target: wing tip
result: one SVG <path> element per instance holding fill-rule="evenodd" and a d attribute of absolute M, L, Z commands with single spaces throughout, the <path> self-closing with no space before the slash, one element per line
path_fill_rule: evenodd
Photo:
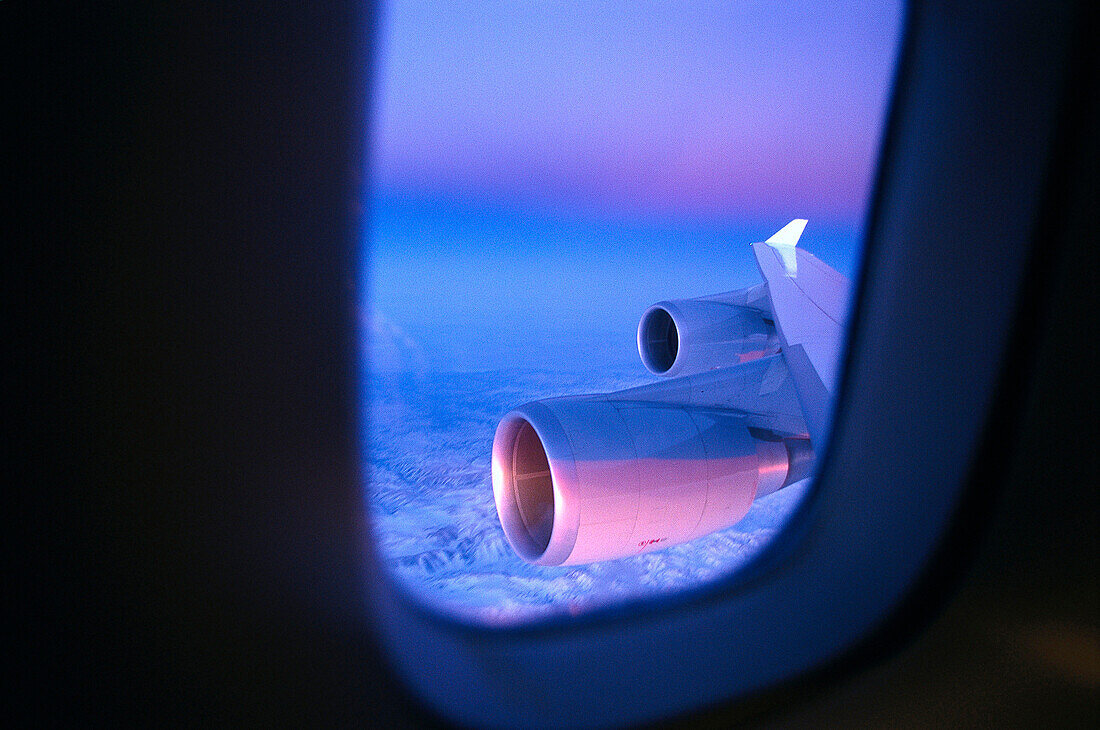
<path fill-rule="evenodd" d="M 793 277 L 797 275 L 797 264 L 795 248 L 807 224 L 807 219 L 794 219 L 768 239 L 765 243 L 772 247 L 781 257 L 787 275 Z"/>
<path fill-rule="evenodd" d="M 808 219 L 794 219 L 765 241 L 770 245 L 791 246 L 796 246 L 808 222 Z"/>

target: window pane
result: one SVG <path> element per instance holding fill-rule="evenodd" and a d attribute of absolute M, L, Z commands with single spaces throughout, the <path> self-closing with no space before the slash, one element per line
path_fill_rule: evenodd
<path fill-rule="evenodd" d="M 858 266 L 861 235 L 903 16 L 899 3 L 605 3 L 389 2 L 379 22 L 372 117 L 369 251 L 363 333 L 367 349 L 368 493 L 375 539 L 399 583 L 439 611 L 479 621 L 515 623 L 694 588 L 733 572 L 761 553 L 811 487 L 803 472 L 812 424 L 789 428 L 713 414 L 713 403 L 661 421 L 667 408 L 612 406 L 620 437 L 579 411 L 577 428 L 633 447 L 632 458 L 606 459 L 587 441 L 572 448 L 597 455 L 580 469 L 614 470 L 604 497 L 649 488 L 649 511 L 626 507 L 634 522 L 609 517 L 600 538 L 634 540 L 640 554 L 558 566 L 529 563 L 512 544 L 528 535 L 533 557 L 553 549 L 552 520 L 568 509 L 547 473 L 556 468 L 551 437 L 526 421 L 517 424 L 497 476 L 517 506 L 516 532 L 510 545 L 493 497 L 493 443 L 499 422 L 518 405 L 549 397 L 612 392 L 646 384 L 676 382 L 677 362 L 694 363 L 681 377 L 703 377 L 713 368 L 739 368 L 733 378 L 752 378 L 754 403 L 793 388 L 768 298 L 760 299 L 761 269 L 750 243 L 764 241 L 794 219 L 809 219 L 798 246 L 851 282 Z M 729 451 L 722 464 L 759 464 L 747 514 L 734 524 L 667 548 L 661 542 L 706 522 L 716 500 L 714 449 Z M 673 326 L 677 315 L 652 304 L 747 289 L 713 338 L 708 304 L 692 310 L 692 340 Z M 700 463 L 695 454 L 710 454 L 699 506 L 679 507 L 687 492 L 677 486 Z M 782 460 L 782 473 L 769 477 L 769 459 Z M 652 341 L 654 349 L 644 365 L 638 347 Z"/>

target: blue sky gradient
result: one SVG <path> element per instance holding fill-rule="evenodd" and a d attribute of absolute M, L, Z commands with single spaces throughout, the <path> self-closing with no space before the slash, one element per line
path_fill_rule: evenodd
<path fill-rule="evenodd" d="M 842 3 L 822 8 L 784 3 L 390 2 L 381 14 L 372 125 L 368 292 L 374 308 L 421 348 L 430 366 L 444 370 L 625 364 L 634 353 L 634 327 L 644 308 L 659 299 L 715 293 L 757 282 L 748 243 L 765 238 L 796 216 L 811 219 L 803 241 L 809 250 L 847 275 L 853 274 L 902 18 L 899 3 Z"/>

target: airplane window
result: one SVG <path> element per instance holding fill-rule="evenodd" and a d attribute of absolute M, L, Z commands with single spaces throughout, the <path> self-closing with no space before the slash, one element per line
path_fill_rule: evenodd
<path fill-rule="evenodd" d="M 850 286 L 859 266 L 860 238 L 899 40 L 901 3 L 437 3 L 387 2 L 379 18 L 371 130 L 369 261 L 363 306 L 367 487 L 373 533 L 398 585 L 439 613 L 482 623 L 510 625 L 691 590 L 732 574 L 762 553 L 813 487 L 809 477 L 827 436 Z"/>

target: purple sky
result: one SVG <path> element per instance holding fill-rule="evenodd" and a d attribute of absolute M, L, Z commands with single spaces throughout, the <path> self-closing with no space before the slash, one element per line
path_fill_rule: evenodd
<path fill-rule="evenodd" d="M 473 2 L 390 1 L 382 10 L 378 31 L 371 150 L 370 295 L 373 308 L 436 369 L 595 366 L 636 361 L 633 328 L 645 307 L 660 299 L 708 294 L 754 284 L 759 279 L 747 243 L 765 238 L 797 216 L 811 220 L 803 240 L 808 249 L 845 274 L 853 274 L 895 59 L 902 14 L 899 2 L 607 2 L 477 0 Z"/>
<path fill-rule="evenodd" d="M 682 215 L 725 218 L 764 215 L 779 207 L 798 207 L 804 216 L 851 220 L 862 215 L 901 15 L 898 2 L 793 3 L 779 2 L 479 2 L 391 2 L 383 13 L 374 146 L 375 184 L 383 190 L 474 201 L 503 199 L 523 205 L 567 208 L 606 215 Z"/>

